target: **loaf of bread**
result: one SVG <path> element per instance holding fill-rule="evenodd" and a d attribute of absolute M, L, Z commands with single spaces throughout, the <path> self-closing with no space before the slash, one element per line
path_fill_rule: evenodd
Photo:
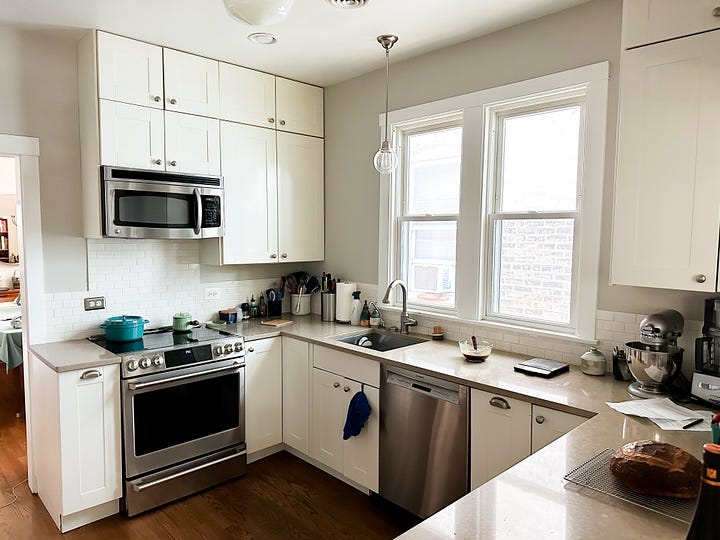
<path fill-rule="evenodd" d="M 647 440 L 642 440 L 629 443 L 616 450 L 610 458 L 609 467 L 612 474 L 622 485 L 635 492 L 649 495 L 687 499 L 697 497 L 699 492 L 702 469 L 702 463 L 693 456 L 680 448 L 669 444 Z"/>

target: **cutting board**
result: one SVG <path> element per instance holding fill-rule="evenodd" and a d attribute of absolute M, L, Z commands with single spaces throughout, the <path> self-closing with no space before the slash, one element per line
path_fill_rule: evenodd
<path fill-rule="evenodd" d="M 277 328 L 280 327 L 292 324 L 295 322 L 292 320 L 280 319 L 276 319 L 274 320 L 269 320 L 261 321 L 261 325 L 269 326 Z"/>

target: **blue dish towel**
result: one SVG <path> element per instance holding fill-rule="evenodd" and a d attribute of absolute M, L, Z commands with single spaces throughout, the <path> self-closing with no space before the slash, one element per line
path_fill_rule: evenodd
<path fill-rule="evenodd" d="M 358 436 L 362 428 L 369 417 L 371 412 L 371 408 L 367 398 L 364 392 L 358 391 L 352 398 L 349 404 L 346 421 L 343 430 L 343 439 L 346 440 L 353 436 Z"/>

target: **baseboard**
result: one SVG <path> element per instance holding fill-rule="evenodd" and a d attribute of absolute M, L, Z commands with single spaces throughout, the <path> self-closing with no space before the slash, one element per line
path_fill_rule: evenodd
<path fill-rule="evenodd" d="M 284 450 L 296 457 L 332 476 L 367 495 L 372 493 L 369 489 L 361 485 L 346 477 L 341 473 L 333 469 L 305 454 L 285 444 L 284 445 Z"/>
<path fill-rule="evenodd" d="M 83 510 L 67 515 L 60 515 L 60 530 L 64 533 L 90 523 L 118 513 L 119 511 L 119 500 L 117 499 Z"/>
<path fill-rule="evenodd" d="M 279 443 L 272 446 L 252 453 L 247 455 L 247 464 L 257 461 L 286 449 L 286 445 L 283 443 Z"/>

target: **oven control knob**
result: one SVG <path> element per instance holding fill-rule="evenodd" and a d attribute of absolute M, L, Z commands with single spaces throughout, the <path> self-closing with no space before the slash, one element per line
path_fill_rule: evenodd
<path fill-rule="evenodd" d="M 140 366 L 142 369 L 146 369 L 150 367 L 151 365 L 151 361 L 150 359 L 146 357 L 142 357 L 140 360 Z"/>
<path fill-rule="evenodd" d="M 159 367 L 163 365 L 164 364 L 164 360 L 162 356 L 161 355 L 157 355 L 152 358 L 152 362 L 155 366 Z"/>
<path fill-rule="evenodd" d="M 133 359 L 126 362 L 126 367 L 128 371 L 132 371 L 137 370 L 139 365 L 137 360 Z"/>
<path fill-rule="evenodd" d="M 226 344 L 224 347 L 224 351 L 227 355 L 228 354 L 232 353 L 234 349 L 232 344 Z"/>
<path fill-rule="evenodd" d="M 214 351 L 217 356 L 219 356 L 223 354 L 224 350 L 222 346 L 219 345 L 215 347 Z"/>
<path fill-rule="evenodd" d="M 235 352 L 241 352 L 243 349 L 243 343 L 241 342 L 237 342 L 234 344 L 234 348 Z"/>

